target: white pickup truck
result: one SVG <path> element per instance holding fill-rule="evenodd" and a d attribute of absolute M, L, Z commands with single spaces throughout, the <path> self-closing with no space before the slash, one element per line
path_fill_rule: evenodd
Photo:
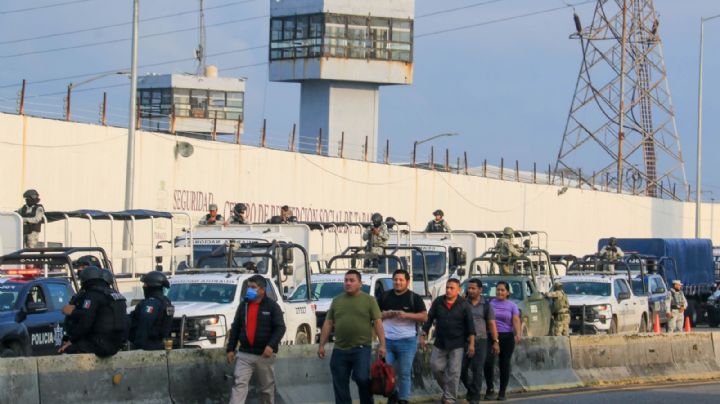
<path fill-rule="evenodd" d="M 647 332 L 649 326 L 648 297 L 634 295 L 628 283 L 628 275 L 618 274 L 589 274 L 587 275 L 569 275 L 561 278 L 562 283 L 570 305 L 570 326 L 573 333 L 592 333 L 605 332 L 612 334 L 623 332 Z"/>
<path fill-rule="evenodd" d="M 204 273 L 198 273 L 178 275 L 170 278 L 170 287 L 168 295 L 175 308 L 172 330 L 172 335 L 175 347 L 216 348 L 224 347 L 237 309 L 245 293 L 247 281 L 254 274 L 225 271 L 208 271 Z M 282 340 L 282 344 L 306 344 L 315 340 L 315 312 L 307 300 L 299 299 L 292 302 L 284 301 L 275 283 L 267 277 L 266 296 L 279 304 L 283 312 L 287 330 Z"/>

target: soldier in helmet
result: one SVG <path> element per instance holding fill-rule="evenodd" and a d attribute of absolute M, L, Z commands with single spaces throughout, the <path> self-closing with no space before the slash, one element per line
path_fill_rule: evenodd
<path fill-rule="evenodd" d="M 512 274 L 513 270 L 513 259 L 522 256 L 520 248 L 513 244 L 512 241 L 514 234 L 514 230 L 510 227 L 505 227 L 502 236 L 497 242 L 495 248 L 498 261 L 502 274 L 507 275 Z"/>
<path fill-rule="evenodd" d="M 204 225 L 218 225 L 223 223 L 223 219 L 221 215 L 217 212 L 218 208 L 217 204 L 211 203 L 208 208 L 209 209 L 209 213 L 205 215 L 203 219 L 200 220 L 199 224 Z"/>
<path fill-rule="evenodd" d="M 451 230 L 447 222 L 444 218 L 444 211 L 438 209 L 433 212 L 434 219 L 429 222 L 428 223 L 425 229 L 425 232 L 450 232 Z"/>
<path fill-rule="evenodd" d="M 16 211 L 22 218 L 23 224 L 24 248 L 32 248 L 36 247 L 39 239 L 39 234 L 41 230 L 44 216 L 45 215 L 44 208 L 40 203 L 39 193 L 34 189 L 30 189 L 24 192 L 23 197 L 25 200 L 25 205 Z"/>
<path fill-rule="evenodd" d="M 615 268 L 615 264 L 618 260 L 624 256 L 624 253 L 617 244 L 617 240 L 615 237 L 611 237 L 608 242 L 608 245 L 606 245 L 600 250 L 599 254 L 600 258 L 604 260 L 609 262 L 607 265 L 607 270 L 610 272 L 614 272 Z"/>
<path fill-rule="evenodd" d="M 247 205 L 244 203 L 238 203 L 234 205 L 231 219 L 229 224 L 249 224 L 249 221 L 247 217 Z"/>
<path fill-rule="evenodd" d="M 563 289 L 563 284 L 559 281 L 555 281 L 553 285 L 552 291 L 545 293 L 545 296 L 552 300 L 553 330 L 552 336 L 569 336 L 569 325 L 570 321 L 569 310 L 569 304 L 567 296 Z"/>
<path fill-rule="evenodd" d="M 389 239 L 389 234 L 387 226 L 383 221 L 383 216 L 379 213 L 374 213 L 371 217 L 371 225 L 366 228 L 363 234 L 363 240 L 367 242 L 366 244 L 365 251 L 373 254 L 382 255 Z M 378 260 L 373 258 L 371 266 L 376 266 Z"/>
<path fill-rule="evenodd" d="M 68 316 L 67 341 L 59 348 L 59 353 L 93 353 L 100 357 L 112 356 L 120 350 L 127 340 L 128 328 L 126 299 L 123 295 L 113 290 L 107 282 L 108 277 L 101 268 L 94 266 L 89 266 L 81 271 L 80 276 L 83 295 L 76 299 L 77 304 Z"/>
<path fill-rule="evenodd" d="M 160 271 L 151 271 L 141 277 L 145 299 L 138 303 L 131 315 L 130 340 L 133 348 L 147 350 L 160 350 L 164 348 L 164 340 L 170 337 L 171 326 L 174 313 L 174 307 L 171 302 L 163 293 L 163 288 L 170 288 L 168 278 Z"/>
<path fill-rule="evenodd" d="M 91 255 L 83 255 L 73 262 L 73 266 L 78 274 L 85 268 L 89 266 L 93 266 L 102 267 L 100 260 L 96 257 Z"/>

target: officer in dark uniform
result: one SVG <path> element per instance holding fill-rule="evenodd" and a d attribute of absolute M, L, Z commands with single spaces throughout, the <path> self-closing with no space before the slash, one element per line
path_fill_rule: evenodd
<path fill-rule="evenodd" d="M 24 192 L 23 197 L 25 200 L 25 205 L 16 211 L 22 218 L 23 226 L 24 244 L 25 248 L 32 248 L 36 247 L 39 239 L 39 234 L 41 230 L 44 216 L 44 207 L 39 203 L 40 201 L 39 193 L 34 189 L 30 189 Z"/>
<path fill-rule="evenodd" d="M 174 311 L 171 301 L 164 295 L 163 288 L 169 288 L 169 281 L 163 273 L 158 271 L 153 271 L 141 276 L 145 298 L 135 308 L 131 315 L 130 340 L 133 348 L 147 350 L 160 350 L 164 348 L 163 340 L 170 337 L 171 328 Z"/>
<path fill-rule="evenodd" d="M 72 263 L 78 275 L 85 267 L 92 266 L 103 267 L 100 261 L 97 257 L 90 255 L 86 255 L 80 257 Z"/>
<path fill-rule="evenodd" d="M 431 220 L 427 225 L 424 232 L 450 232 L 451 230 L 447 223 L 444 219 L 444 212 L 440 209 L 433 211 L 434 220 Z"/>
<path fill-rule="evenodd" d="M 247 209 L 247 205 L 244 203 L 238 203 L 234 205 L 231 219 L 230 224 L 250 224 L 246 216 Z"/>
<path fill-rule="evenodd" d="M 68 339 L 58 351 L 62 353 L 93 353 L 101 357 L 111 356 L 118 352 L 127 340 L 128 328 L 126 299 L 123 295 L 111 289 L 107 281 L 107 274 L 103 275 L 103 269 L 95 266 L 89 266 L 82 270 L 79 277 L 82 285 L 82 290 L 75 299 L 76 305 L 66 320 Z"/>

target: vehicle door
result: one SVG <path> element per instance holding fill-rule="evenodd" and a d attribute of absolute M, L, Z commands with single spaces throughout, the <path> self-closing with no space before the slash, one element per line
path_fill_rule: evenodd
<path fill-rule="evenodd" d="M 660 318 L 661 322 L 667 321 L 667 312 L 669 312 L 670 303 L 667 288 L 661 276 L 655 276 L 651 278 L 650 287 L 651 295 L 653 299 L 653 316 L 654 318 L 654 313 L 658 313 Z M 653 317 L 650 321 L 654 321 Z"/>
<path fill-rule="evenodd" d="M 43 284 L 44 288 L 48 297 L 48 314 L 51 316 L 54 336 L 54 344 L 58 349 L 62 344 L 62 339 L 64 332 L 64 324 L 65 316 L 62 312 L 62 308 L 69 303 L 70 299 L 73 295 L 73 291 L 69 283 L 60 281 L 54 281 Z"/>
<path fill-rule="evenodd" d="M 379 300 L 383 295 L 387 291 L 393 289 L 393 283 L 391 278 L 379 278 L 374 282 L 373 291 L 373 296 Z"/>
<path fill-rule="evenodd" d="M 57 313 L 53 313 L 49 305 L 47 291 L 39 284 L 35 284 L 31 286 L 26 295 L 23 309 L 27 315 L 23 322 L 28 330 L 30 340 L 31 354 L 34 356 L 43 356 L 57 353 L 57 349 L 55 343 L 56 338 L 55 333 L 55 328 L 58 323 L 58 317 Z M 60 342 L 62 339 L 62 335 L 60 335 Z"/>
<path fill-rule="evenodd" d="M 639 296 L 634 294 L 627 280 L 622 279 L 624 286 L 628 293 L 630 293 L 631 297 L 627 302 L 628 304 L 628 312 L 626 317 L 628 321 L 627 326 L 628 331 L 633 331 L 637 330 L 641 320 L 643 311 L 647 311 L 647 302 Z"/>
<path fill-rule="evenodd" d="M 543 336 L 548 335 L 550 328 L 551 312 L 549 302 L 537 289 L 531 280 L 526 280 L 524 287 L 524 295 L 527 296 L 528 318 L 529 321 L 528 330 L 532 336 Z"/>
<path fill-rule="evenodd" d="M 613 291 L 614 297 L 617 303 L 616 305 L 617 311 L 616 310 L 617 316 L 616 315 L 617 323 L 617 331 L 624 331 L 627 326 L 626 316 L 628 316 L 628 299 L 621 299 L 620 296 L 623 292 L 623 288 L 624 284 L 621 279 L 615 279 L 613 283 Z"/>

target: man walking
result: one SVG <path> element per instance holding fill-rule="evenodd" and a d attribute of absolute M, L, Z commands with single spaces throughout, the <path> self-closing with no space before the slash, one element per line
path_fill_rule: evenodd
<path fill-rule="evenodd" d="M 451 277 L 446 284 L 446 294 L 435 299 L 430 308 L 427 321 L 423 326 L 423 333 L 420 337 L 420 347 L 424 349 L 426 336 L 432 326 L 435 325 L 435 340 L 430 359 L 432 372 L 443 392 L 442 397 L 442 403 L 457 403 L 457 390 L 460 377 L 463 358 L 466 344 L 468 357 L 473 357 L 475 353 L 475 327 L 471 307 L 459 294 L 461 289 L 459 280 Z"/>
<path fill-rule="evenodd" d="M 335 343 L 330 362 L 335 400 L 339 404 L 352 404 L 349 382 L 351 377 L 357 384 L 361 404 L 373 404 L 373 398 L 370 388 L 370 371 L 372 334 L 373 328 L 379 339 L 378 354 L 383 358 L 386 353 L 386 344 L 380 309 L 375 299 L 362 291 L 361 273 L 356 270 L 348 270 L 344 277 L 344 292 L 334 298 L 328 311 L 322 329 L 319 344 L 318 357 L 323 360 L 325 356 L 325 346 L 334 327 Z"/>
<path fill-rule="evenodd" d="M 398 269 L 393 274 L 393 289 L 384 293 L 379 300 L 379 304 L 382 315 L 387 347 L 387 355 L 386 360 L 388 364 L 394 365 L 398 381 L 396 390 L 387 402 L 407 403 L 410 397 L 412 364 L 417 350 L 417 334 L 418 325 L 427 319 L 427 312 L 421 296 L 408 289 L 410 278 L 409 272 L 403 269 Z"/>
<path fill-rule="evenodd" d="M 483 370 L 488 347 L 493 354 L 499 353 L 499 342 L 494 310 L 490 304 L 482 295 L 482 290 L 483 286 L 481 280 L 477 278 L 473 278 L 468 281 L 467 288 L 467 300 L 471 307 L 476 334 L 475 339 L 475 355 L 471 357 L 464 357 L 462 366 L 461 379 L 467 391 L 466 397 L 470 404 L 475 404 L 479 402 L 481 398 L 481 392 L 483 377 Z M 488 335 L 490 338 L 491 344 L 488 346 Z"/>
<path fill-rule="evenodd" d="M 274 370 L 275 354 L 278 350 L 278 346 L 286 331 L 282 310 L 276 302 L 266 296 L 267 279 L 259 275 L 254 275 L 247 280 L 246 293 L 236 312 L 230 333 L 227 348 L 227 360 L 229 364 L 235 361 L 234 382 L 230 402 L 232 404 L 240 404 L 245 403 L 251 377 L 255 374 L 258 384 L 261 402 L 265 404 L 274 404 L 275 389 Z M 237 343 L 240 342 L 239 352 L 236 354 Z"/>
<path fill-rule="evenodd" d="M 668 322 L 668 332 L 680 332 L 683 330 L 684 322 L 684 312 L 687 307 L 687 301 L 681 289 L 683 284 L 677 279 L 673 281 L 673 286 L 670 291 L 671 295 L 671 310 Z"/>

